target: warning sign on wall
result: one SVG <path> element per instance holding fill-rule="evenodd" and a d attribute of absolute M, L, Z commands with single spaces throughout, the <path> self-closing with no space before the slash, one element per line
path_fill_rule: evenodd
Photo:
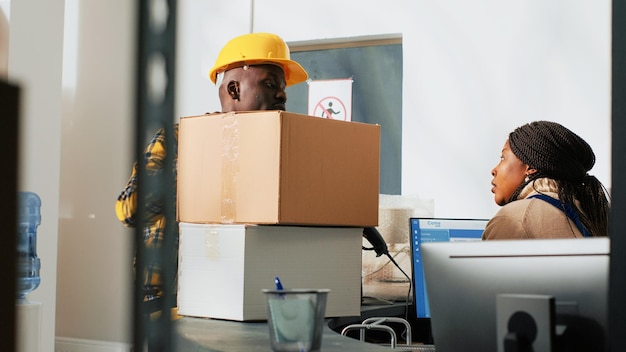
<path fill-rule="evenodd" d="M 308 82 L 309 86 L 308 115 L 326 118 L 330 118 L 338 120 L 351 121 L 352 103 L 352 81 L 351 77 L 346 79 L 318 80 Z"/>

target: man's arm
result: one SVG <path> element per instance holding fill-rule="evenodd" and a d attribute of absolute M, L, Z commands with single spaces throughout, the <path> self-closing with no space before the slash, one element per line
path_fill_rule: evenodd
<path fill-rule="evenodd" d="M 134 163 L 128 183 L 118 197 L 116 202 L 115 209 L 118 220 L 128 227 L 135 227 L 135 217 L 137 209 L 137 163 Z M 146 148 L 144 154 L 146 169 L 146 173 L 148 177 L 157 177 L 163 173 L 163 166 L 165 155 L 164 134 L 164 130 L 160 129 L 154 136 Z M 151 225 L 163 215 L 162 197 L 158 195 L 148 194 L 146 200 L 146 225 Z"/>

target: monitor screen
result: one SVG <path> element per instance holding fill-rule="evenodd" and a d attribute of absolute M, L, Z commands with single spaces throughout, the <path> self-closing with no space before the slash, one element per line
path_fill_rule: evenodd
<path fill-rule="evenodd" d="M 430 301 L 431 323 L 434 342 L 438 352 L 461 351 L 470 346 L 477 351 L 493 351 L 502 350 L 503 340 L 498 332 L 511 328 L 501 323 L 499 328 L 497 301 L 504 295 L 553 297 L 555 322 L 553 331 L 556 350 L 578 351 L 583 350 L 605 351 L 607 344 L 607 310 L 609 257 L 610 243 L 608 238 L 589 238 L 585 239 L 546 239 L 440 243 L 429 243 L 422 245 L 421 251 Z"/>
<path fill-rule="evenodd" d="M 480 240 L 488 220 L 484 219 L 462 219 L 440 218 L 411 218 L 409 226 L 412 258 L 413 288 L 413 300 L 417 318 L 430 318 L 430 309 L 428 303 L 428 298 L 424 276 L 424 270 L 422 264 L 422 257 L 420 248 L 422 243 L 435 242 L 450 242 L 476 240 Z"/>

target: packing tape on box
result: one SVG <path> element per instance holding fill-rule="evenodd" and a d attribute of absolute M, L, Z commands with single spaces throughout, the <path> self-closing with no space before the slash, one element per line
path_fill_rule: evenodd
<path fill-rule="evenodd" d="M 234 113 L 228 113 L 221 118 L 223 123 L 222 136 L 222 187 L 221 192 L 222 196 L 221 213 L 221 223 L 233 223 L 236 216 L 236 181 L 239 170 L 239 132 L 238 123 Z"/>
<path fill-rule="evenodd" d="M 206 257 L 213 260 L 217 260 L 221 257 L 220 234 L 219 227 L 215 226 L 207 226 L 204 232 L 204 253 Z"/>

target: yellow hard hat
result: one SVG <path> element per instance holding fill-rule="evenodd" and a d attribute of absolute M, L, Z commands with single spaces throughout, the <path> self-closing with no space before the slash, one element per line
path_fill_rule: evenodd
<path fill-rule="evenodd" d="M 213 83 L 216 83 L 217 74 L 232 68 L 265 63 L 276 64 L 282 67 L 284 72 L 287 86 L 303 82 L 308 78 L 308 74 L 301 65 L 290 59 L 290 51 L 287 45 L 279 36 L 269 33 L 252 33 L 239 36 L 231 40 L 223 47 L 218 56 L 215 64 L 209 73 L 209 77 Z"/>

